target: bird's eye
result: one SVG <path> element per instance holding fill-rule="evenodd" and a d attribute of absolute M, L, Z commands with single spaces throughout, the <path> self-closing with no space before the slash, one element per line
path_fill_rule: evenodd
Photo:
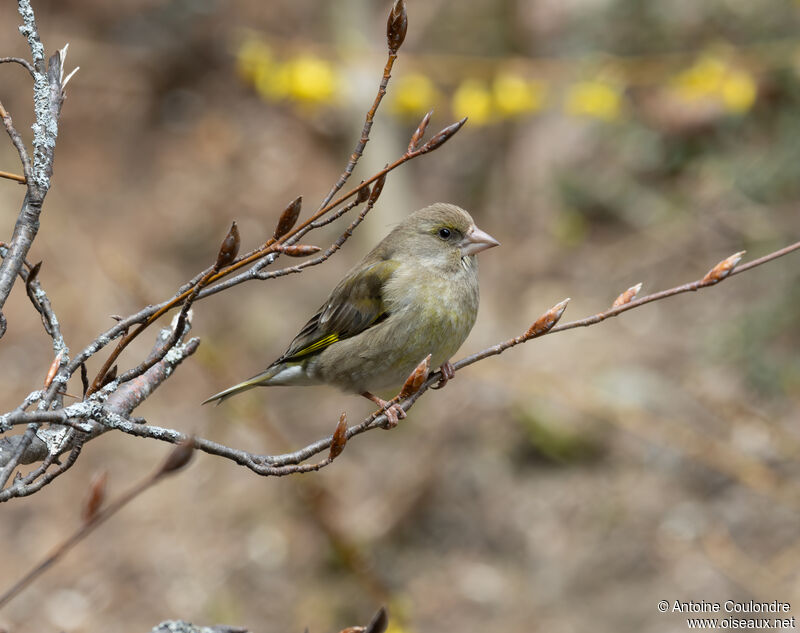
<path fill-rule="evenodd" d="M 439 237 L 443 239 L 447 239 L 450 237 L 451 233 L 450 229 L 446 228 L 440 228 L 438 232 Z"/>

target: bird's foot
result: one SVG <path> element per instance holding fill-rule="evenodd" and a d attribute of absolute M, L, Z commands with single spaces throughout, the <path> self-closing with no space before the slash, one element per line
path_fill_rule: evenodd
<path fill-rule="evenodd" d="M 400 419 L 406 419 L 406 413 L 399 404 L 386 401 L 368 392 L 363 392 L 361 395 L 378 405 L 382 411 L 386 416 L 386 421 L 382 427 L 388 430 L 396 427 Z"/>
<path fill-rule="evenodd" d="M 434 389 L 440 389 L 445 386 L 450 379 L 454 378 L 455 374 L 455 369 L 453 365 L 448 361 L 447 361 L 441 365 L 440 370 L 441 376 L 437 384 L 432 387 Z"/>

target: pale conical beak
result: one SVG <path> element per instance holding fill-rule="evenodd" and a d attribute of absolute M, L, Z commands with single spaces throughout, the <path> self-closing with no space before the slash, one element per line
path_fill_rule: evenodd
<path fill-rule="evenodd" d="M 472 255 L 501 244 L 487 233 L 474 226 L 465 234 L 460 244 L 462 256 Z"/>

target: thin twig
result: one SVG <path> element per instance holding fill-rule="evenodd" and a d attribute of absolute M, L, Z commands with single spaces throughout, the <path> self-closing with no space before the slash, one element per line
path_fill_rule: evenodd
<path fill-rule="evenodd" d="M 312 266 L 319 265 L 331 257 L 334 253 L 340 249 L 353 233 L 359 224 L 363 221 L 374 206 L 380 195 L 383 187 L 382 181 L 378 181 L 373 189 L 373 192 L 364 208 L 359 214 L 336 240 L 321 254 L 313 258 L 304 261 L 297 265 L 274 271 L 257 272 L 258 279 L 268 279 L 282 276 L 293 273 L 299 273 L 304 269 Z"/>
<path fill-rule="evenodd" d="M 22 456 L 32 441 L 39 427 L 38 423 L 30 423 L 25 432 L 8 461 L 0 471 L 0 491 L 4 487 L 11 475 L 18 465 Z"/>
<path fill-rule="evenodd" d="M 26 59 L 18 57 L 0 57 L 0 64 L 5 63 L 15 63 L 20 65 L 24 67 L 29 73 L 31 77 L 35 78 L 35 71 L 32 65 Z"/>
<path fill-rule="evenodd" d="M 21 406 L 10 413 L 0 416 L 0 433 L 20 424 L 28 423 L 33 432 L 1 439 L 0 466 L 10 475 L 18 464 L 47 460 L 54 450 L 36 436 L 36 431 L 44 424 L 69 427 L 77 432 L 72 443 L 66 437 L 57 446 L 56 457 L 61 453 L 73 450 L 76 444 L 94 439 L 114 426 L 115 421 L 133 426 L 143 426 L 124 419 L 161 384 L 169 377 L 177 366 L 197 349 L 200 340 L 193 338 L 178 346 L 172 348 L 171 353 L 141 376 L 120 385 L 116 381 L 88 401 L 53 410 L 42 409 L 28 412 Z M 0 490 L 0 502 L 30 494 L 60 475 L 64 471 L 51 471 L 44 475 L 46 481 L 38 480 L 29 484 L 27 477 L 20 481 L 16 481 L 5 490 Z M 170 337 L 171 329 L 165 328 L 160 332 L 151 355 L 156 354 Z M 25 398 L 28 404 L 41 399 L 41 392 L 36 392 Z M 182 436 L 175 441 L 186 438 Z"/>
<path fill-rule="evenodd" d="M 31 169 L 30 157 L 20 135 L 14 125 L 10 114 L 0 101 L 0 113 L 5 129 L 18 153 L 23 170 L 23 177 L 27 183 L 30 179 Z"/>
<path fill-rule="evenodd" d="M 463 126 L 466 118 L 446 127 L 425 144 L 414 151 L 408 152 L 372 176 L 321 209 L 277 241 L 271 238 L 261 247 L 238 259 L 232 264 L 212 274 L 207 283 L 211 284 L 237 270 L 268 256 L 274 256 L 279 253 L 281 244 L 291 243 L 292 238 L 306 233 L 314 222 L 343 203 L 406 162 L 437 149 Z M 150 306 L 125 320 L 126 328 L 118 326 L 110 331 L 122 332 L 134 324 L 139 324 L 133 331 L 123 337 L 109 356 L 93 381 L 93 385 L 97 385 L 108 372 L 124 349 L 153 322 L 172 308 L 181 304 L 193 290 L 187 289 L 179 293 L 171 299 L 155 306 Z M 109 341 L 108 333 L 94 341 L 85 351 L 92 347 L 91 356 Z M 200 300 L 218 291 L 215 286 L 211 286 L 198 293 L 196 299 Z M 235 283 L 240 283 L 257 277 L 251 271 L 237 276 Z M 78 368 L 79 364 L 72 368 L 73 372 Z M 235 284 L 231 282 L 226 288 Z M 201 279 L 205 275 L 198 275 Z"/>
<path fill-rule="evenodd" d="M 35 121 L 33 125 L 33 159 L 31 160 L 6 110 L 0 105 L 0 116 L 20 156 L 27 190 L 10 242 L 8 255 L 0 264 L 0 310 L 2 310 L 24 260 L 38 232 L 42 204 L 49 189 L 58 129 L 58 120 L 65 95 L 64 88 L 71 75 L 64 79 L 63 65 L 68 46 L 56 52 L 45 64 L 44 49 L 40 39 L 34 13 L 29 0 L 18 0 L 18 10 L 23 23 L 19 30 L 27 40 L 31 51 L 33 84 Z"/>
<path fill-rule="evenodd" d="M 454 369 L 458 371 L 488 357 L 500 354 L 514 346 L 545 335 L 600 322 L 609 317 L 654 301 L 690 291 L 711 286 L 738 272 L 751 269 L 800 249 L 800 241 L 727 272 L 725 276 L 715 280 L 707 276 L 703 279 L 653 294 L 592 316 L 556 327 L 555 322 L 563 311 L 567 302 L 562 302 L 544 314 L 523 334 L 466 357 L 453 364 Z M 225 447 L 196 438 L 196 447 L 205 452 L 230 459 L 260 474 L 269 476 L 288 474 L 292 472 L 305 472 L 284 467 L 298 464 L 330 448 L 333 436 L 328 436 L 292 453 L 270 456 L 258 455 Z M 345 434 L 348 439 L 354 436 L 383 425 L 387 419 L 382 412 L 376 412 L 357 425 L 350 426 Z M 438 371 L 431 374 L 418 391 L 408 398 L 398 403 L 407 412 L 422 394 L 438 382 L 441 376 Z M 162 436 L 156 439 L 164 439 L 170 432 L 164 428 L 151 435 L 145 428 L 137 429 L 137 435 L 145 437 Z"/>
<path fill-rule="evenodd" d="M 457 371 L 488 357 L 500 354 L 514 346 L 548 334 L 593 324 L 625 311 L 678 294 L 711 286 L 736 273 L 751 269 L 800 249 L 800 241 L 736 268 L 733 262 L 738 255 L 719 263 L 703 279 L 649 295 L 586 318 L 559 326 L 555 324 L 567 305 L 565 300 L 544 313 L 525 333 L 457 361 L 453 366 Z M 333 434 L 294 452 L 278 455 L 260 455 L 225 446 L 202 438 L 193 438 L 195 448 L 210 454 L 228 459 L 263 476 L 281 476 L 318 470 L 330 464 L 330 458 L 311 464 L 302 464 L 308 459 L 330 448 Z M 187 435 L 171 429 L 134 423 L 119 416 L 109 415 L 101 411 L 94 420 L 108 429 L 118 430 L 129 435 L 174 443 L 186 441 Z M 19 410 L 0 418 L 8 425 L 23 424 L 36 425 L 46 422 L 62 424 L 81 430 L 83 422 L 79 419 L 69 419 L 71 408 L 60 411 L 43 411 L 27 412 Z M 406 412 L 429 389 L 438 383 L 441 376 L 439 371 L 431 373 L 416 392 L 404 399 L 396 398 L 388 404 L 397 403 Z M 344 435 L 346 439 L 384 425 L 387 419 L 383 411 L 377 411 L 358 424 L 348 427 Z"/>
<path fill-rule="evenodd" d="M 383 75 L 378 90 L 372 106 L 366 114 L 365 121 L 360 138 L 354 149 L 346 166 L 339 178 L 322 201 L 319 208 L 322 209 L 330 202 L 333 197 L 344 186 L 351 175 L 363 152 L 369 139 L 370 134 L 376 112 L 385 94 L 391 75 L 391 71 L 397 56 L 396 52 L 390 52 L 385 65 Z"/>
<path fill-rule="evenodd" d="M 24 176 L 13 173 L 2 171 L 0 169 L 0 178 L 3 178 L 13 180 L 21 184 L 26 184 L 27 180 Z"/>

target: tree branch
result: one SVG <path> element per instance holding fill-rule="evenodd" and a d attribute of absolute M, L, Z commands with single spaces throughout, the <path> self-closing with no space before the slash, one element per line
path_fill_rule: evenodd
<path fill-rule="evenodd" d="M 195 449 L 227 459 L 245 467 L 262 476 L 280 476 L 315 471 L 330 465 L 349 439 L 375 428 L 386 428 L 385 408 L 397 403 L 404 411 L 409 411 L 420 397 L 440 381 L 441 373 L 437 371 L 427 375 L 426 369 L 426 376 L 411 388 L 408 383 L 395 398 L 358 424 L 341 429 L 337 426 L 337 432 L 293 452 L 277 455 L 263 455 L 229 447 L 198 437 L 190 438 Z M 622 293 L 611 309 L 560 326 L 556 325 L 566 309 L 568 299 L 557 304 L 538 318 L 524 333 L 459 360 L 453 364 L 454 370 L 459 371 L 488 357 L 498 355 L 513 347 L 545 335 L 597 324 L 608 318 L 650 303 L 683 293 L 712 286 L 735 274 L 749 270 L 800 249 L 800 241 L 738 267 L 742 254 L 738 253 L 720 262 L 701 279 L 633 300 L 639 285 Z M 133 436 L 174 443 L 189 441 L 189 436 L 173 429 L 134 423 L 125 417 L 132 408 L 124 407 L 118 412 L 110 411 L 106 408 L 86 417 L 107 430 L 114 429 Z M 38 423 L 48 421 L 69 425 L 78 430 L 83 429 L 84 422 L 75 419 L 74 412 L 79 405 L 74 405 L 61 412 L 16 412 L 0 417 L 0 431 L 12 425 Z M 309 464 L 303 462 L 330 449 L 338 433 L 342 446 L 321 461 Z M 0 492 L 0 501 L 4 500 Z"/>
<path fill-rule="evenodd" d="M 0 64 L 5 63 L 15 63 L 20 65 L 28 71 L 32 78 L 35 78 L 35 71 L 32 65 L 28 61 L 23 58 L 17 57 L 0 57 Z"/>
<path fill-rule="evenodd" d="M 23 23 L 19 30 L 27 39 L 31 52 L 32 64 L 23 63 L 33 76 L 35 121 L 33 128 L 33 158 L 32 162 L 7 112 L 0 103 L 0 113 L 7 131 L 19 153 L 27 188 L 27 192 L 14 229 L 7 255 L 0 264 L 0 308 L 1 312 L 38 230 L 43 201 L 50 187 L 55 145 L 58 132 L 58 118 L 65 95 L 64 89 L 72 74 L 64 78 L 63 66 L 67 51 L 67 46 L 50 57 L 45 68 L 44 48 L 40 40 L 33 10 L 28 0 L 18 0 L 18 7 Z M 4 332 L 4 328 L 0 328 L 0 337 Z M 14 62 L 18 58 L 9 58 Z"/>

